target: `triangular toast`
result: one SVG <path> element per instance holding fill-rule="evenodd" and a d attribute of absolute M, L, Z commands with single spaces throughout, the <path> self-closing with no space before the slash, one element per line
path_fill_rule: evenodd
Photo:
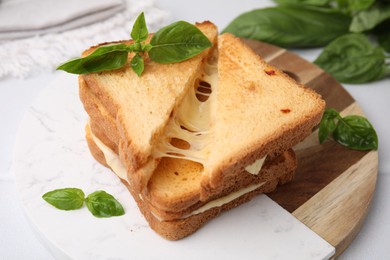
<path fill-rule="evenodd" d="M 199 75 L 205 59 L 212 48 L 208 48 L 194 58 L 178 63 L 160 65 L 146 58 L 145 63 L 145 71 L 140 78 L 129 68 L 113 71 L 80 75 L 79 79 L 80 85 L 92 92 L 104 107 L 106 111 L 116 122 L 116 126 L 118 138 L 113 138 L 118 146 L 119 155 L 128 168 L 130 178 L 134 177 L 137 182 L 147 182 L 149 172 L 138 171 L 148 163 L 154 168 L 155 162 L 150 158 L 153 147 L 161 134 L 171 115 L 172 110 L 177 106 Z M 217 31 L 216 26 L 209 22 L 205 22 L 196 25 L 209 39 L 212 43 L 216 43 Z M 83 54 L 87 55 L 97 47 L 92 47 Z M 90 102 L 81 96 L 83 104 Z M 129 54 L 129 61 L 133 55 Z"/>

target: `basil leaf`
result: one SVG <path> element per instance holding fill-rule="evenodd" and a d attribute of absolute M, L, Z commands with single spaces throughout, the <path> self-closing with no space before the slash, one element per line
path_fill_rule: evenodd
<path fill-rule="evenodd" d="M 110 45 L 98 47 L 96 50 L 86 57 L 73 59 L 59 66 L 56 70 L 63 70 L 69 73 L 78 74 L 83 74 L 108 70 L 118 69 L 122 67 L 126 64 L 127 60 L 128 52 L 128 47 L 124 44 L 113 44 L 115 45 Z"/>
<path fill-rule="evenodd" d="M 102 218 L 122 215 L 125 213 L 123 208 L 121 204 L 111 195 L 105 192 L 105 191 L 100 190 L 92 193 L 88 195 L 86 199 L 86 203 L 87 207 L 92 214 L 96 217 Z"/>
<path fill-rule="evenodd" d="M 378 148 L 378 138 L 375 130 L 368 120 L 362 116 L 352 115 L 347 116 L 343 118 L 340 115 L 335 109 L 326 109 L 320 123 L 319 131 L 318 135 L 320 143 L 323 143 L 330 134 L 332 134 L 333 139 L 342 145 L 347 147 L 351 149 L 360 150 L 369 150 Z"/>
<path fill-rule="evenodd" d="M 352 21 L 350 25 L 350 31 L 353 32 L 363 32 L 372 29 L 377 25 L 386 20 L 390 18 L 390 6 L 388 3 L 387 5 L 383 4 L 377 4 L 366 10 L 361 11 L 354 15 Z"/>
<path fill-rule="evenodd" d="M 345 116 L 342 120 L 340 120 L 333 134 L 334 140 L 343 145 L 350 148 L 357 150 L 369 150 L 378 148 L 378 138 L 375 130 L 368 120 L 363 117 L 355 115 Z"/>
<path fill-rule="evenodd" d="M 323 116 L 320 123 L 318 135 L 319 139 L 319 142 L 322 143 L 326 140 L 329 135 L 333 133 L 336 128 L 336 121 L 334 120 L 338 120 L 340 117 L 339 113 L 334 109 L 326 109 L 324 112 Z"/>
<path fill-rule="evenodd" d="M 275 0 L 273 1 L 279 4 L 296 4 L 309 5 L 320 6 L 324 6 L 330 3 L 333 0 Z"/>
<path fill-rule="evenodd" d="M 160 63 L 168 63 L 179 62 L 194 57 L 205 49 L 212 46 L 212 45 L 208 38 L 195 26 L 184 21 L 180 21 L 171 24 L 161 29 L 154 34 L 150 42 L 152 47 L 149 51 L 149 57 L 154 61 Z"/>
<path fill-rule="evenodd" d="M 84 198 L 85 196 L 84 192 L 80 189 L 76 188 L 62 188 L 64 189 L 59 189 L 47 192 L 42 197 L 45 201 L 57 208 L 63 210 L 73 210 L 81 208 L 84 202 Z"/>
<path fill-rule="evenodd" d="M 373 81 L 384 77 L 386 72 L 385 56 L 382 49 L 373 45 L 365 35 L 352 33 L 339 37 L 324 48 L 322 52 L 314 62 L 316 64 L 329 73 L 338 80 L 345 83 L 361 83 Z"/>
<path fill-rule="evenodd" d="M 254 39 L 267 42 L 284 47 L 306 47 L 321 46 L 325 45 L 334 39 L 348 32 L 349 25 L 351 20 L 349 16 L 335 10 L 328 8 L 324 8 L 304 6 L 287 6 L 282 6 L 260 9 L 245 13 L 241 15 L 231 22 L 222 32 L 228 32 L 240 37 Z"/>
<path fill-rule="evenodd" d="M 139 42 L 144 41 L 147 39 L 148 35 L 148 31 L 143 11 L 137 18 L 134 24 L 131 32 L 131 36 L 134 41 L 138 41 Z"/>
<path fill-rule="evenodd" d="M 340 10 L 344 11 L 348 11 L 348 4 L 349 0 L 339 0 L 335 1 L 337 2 L 337 8 Z"/>
<path fill-rule="evenodd" d="M 147 44 L 141 44 L 141 48 L 142 52 L 149 52 L 152 47 L 149 43 L 145 43 Z"/>
<path fill-rule="evenodd" d="M 132 68 L 136 73 L 139 77 L 141 75 L 144 70 L 144 61 L 142 57 L 137 53 L 132 59 L 130 64 Z"/>

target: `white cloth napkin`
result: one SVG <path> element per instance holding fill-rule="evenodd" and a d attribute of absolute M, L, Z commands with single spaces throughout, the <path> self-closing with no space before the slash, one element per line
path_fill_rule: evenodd
<path fill-rule="evenodd" d="M 84 25 L 93 23 L 110 17 L 125 8 L 123 0 L 68 0 L 64 1 L 48 0 L 8 0 L 0 2 L 0 40 L 7 40 L 44 34 L 48 33 L 59 32 L 79 27 Z"/>
<path fill-rule="evenodd" d="M 0 10 L 0 34 L 13 29 L 15 33 L 22 32 L 26 35 L 33 33 L 32 37 L 0 41 L 0 79 L 7 77 L 25 78 L 40 73 L 52 73 L 56 67 L 70 58 L 79 57 L 82 51 L 99 43 L 129 39 L 131 29 L 135 20 L 140 13 L 144 12 L 149 31 L 152 32 L 171 22 L 168 13 L 155 7 L 153 0 L 8 0 L 0 1 L 0 8 L 11 10 L 10 6 L 25 2 L 52 2 L 50 8 L 39 14 L 33 14 L 44 7 L 34 6 L 34 11 L 25 12 L 26 17 L 25 22 L 10 23 L 7 19 L 15 19 L 12 15 L 6 14 L 7 18 L 2 17 L 5 12 Z M 124 6 L 123 10 L 111 15 L 107 19 L 99 20 L 105 12 L 103 2 L 110 6 L 119 6 L 122 1 Z M 74 3 L 72 9 L 66 10 L 65 4 L 71 6 L 70 2 Z M 53 7 L 56 2 L 61 3 L 61 7 Z M 91 16 L 96 20 L 92 24 Z M 44 33 L 37 35 L 38 31 Z M 39 16 L 45 16 L 41 20 Z M 97 11 L 91 13 L 92 9 Z M 70 29 L 72 24 L 74 28 Z"/>

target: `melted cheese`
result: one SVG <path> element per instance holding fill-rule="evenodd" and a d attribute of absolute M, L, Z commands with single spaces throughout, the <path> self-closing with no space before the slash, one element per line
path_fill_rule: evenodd
<path fill-rule="evenodd" d="M 184 217 L 185 218 L 190 217 L 190 216 L 202 213 L 212 208 L 216 207 L 220 207 L 244 195 L 261 187 L 265 182 L 257 184 L 255 184 L 251 185 L 247 187 L 231 193 L 223 197 L 214 200 L 209 202 L 203 206 Z"/>
<path fill-rule="evenodd" d="M 265 182 L 257 184 L 253 184 L 247 187 L 231 193 L 225 196 L 211 201 L 207 203 L 201 207 L 193 211 L 180 219 L 184 219 L 190 217 L 194 215 L 200 214 L 206 211 L 216 207 L 220 207 L 231 202 L 232 201 L 242 196 L 259 188 L 265 184 Z M 153 216 L 159 220 L 160 221 L 164 221 L 165 219 L 157 215 L 156 213 L 152 212 Z"/>
<path fill-rule="evenodd" d="M 98 138 L 91 132 L 91 135 L 95 143 L 103 153 L 105 157 L 107 163 L 115 174 L 122 179 L 123 179 L 130 183 L 127 177 L 127 173 L 126 169 L 119 159 L 118 155 L 107 146 Z M 219 207 L 224 205 L 264 185 L 264 183 L 254 184 L 240 190 L 231 193 L 223 197 L 214 200 L 209 202 L 198 209 L 183 217 L 183 218 L 187 218 L 193 215 L 199 214 L 204 212 L 215 207 Z M 155 217 L 161 221 L 165 220 L 152 212 Z M 265 157 L 258 160 L 253 164 L 259 164 L 258 161 L 264 161 Z M 139 194 L 140 199 L 143 200 L 141 194 Z"/>
<path fill-rule="evenodd" d="M 172 118 L 166 126 L 164 134 L 157 145 L 155 146 L 152 154 L 154 158 L 167 157 L 186 159 L 204 164 L 210 152 L 210 139 L 209 132 L 210 126 L 213 120 L 213 108 L 218 82 L 218 74 L 216 64 L 205 63 L 205 72 L 200 81 L 207 82 L 210 86 L 211 93 L 206 93 L 203 91 L 199 91 L 197 86 L 192 87 L 181 103 L 175 111 Z M 189 145 L 188 149 L 183 149 L 171 144 L 173 138 L 185 141 Z M 201 101 L 197 98 L 197 94 L 208 100 Z M 207 87 L 201 87 L 200 88 L 206 89 Z"/>
<path fill-rule="evenodd" d="M 175 112 L 173 117 L 168 123 L 164 135 L 158 144 L 154 147 L 153 154 L 153 158 L 168 157 L 187 159 L 204 164 L 210 151 L 210 147 L 211 143 L 209 133 L 210 126 L 213 119 L 213 108 L 218 82 L 218 75 L 216 65 L 206 64 L 205 74 L 201 80 L 211 84 L 211 94 L 198 91 L 195 87 L 191 89 Z M 99 139 L 91 133 L 93 139 L 95 143 L 103 153 L 107 163 L 118 177 L 125 180 L 130 183 L 127 177 L 127 170 L 120 161 L 118 155 L 107 146 Z M 215 207 L 220 207 L 262 186 L 264 183 L 251 185 L 238 191 L 231 193 L 221 198 L 209 202 L 198 209 L 183 217 L 187 218 L 193 215 L 199 214 Z M 252 164 L 247 166 L 245 170 L 254 175 L 258 174 L 264 162 L 266 157 L 257 160 Z M 185 149 L 177 147 L 171 144 L 172 138 L 183 140 L 189 144 L 189 148 Z M 207 100 L 202 102 L 195 95 L 200 95 L 207 96 Z M 161 221 L 164 220 L 152 212 L 155 217 Z M 140 193 L 140 198 L 143 199 Z"/>
<path fill-rule="evenodd" d="M 245 168 L 245 170 L 253 175 L 258 175 L 263 165 L 266 158 L 266 156 L 265 156 L 262 158 L 257 160 L 253 163 L 249 165 Z"/>
<path fill-rule="evenodd" d="M 124 180 L 125 180 L 129 183 L 130 183 L 127 177 L 127 171 L 123 164 L 121 163 L 117 154 L 107 146 L 98 138 L 91 131 L 91 135 L 95 143 L 103 153 L 107 164 L 117 176 Z"/>

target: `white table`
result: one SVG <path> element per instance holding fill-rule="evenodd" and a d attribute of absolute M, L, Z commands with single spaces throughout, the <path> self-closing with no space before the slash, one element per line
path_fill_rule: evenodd
<path fill-rule="evenodd" d="M 0 203 L 1 207 L 0 222 L 0 259 L 54 259 L 51 255 L 39 241 L 31 228 L 21 206 L 11 170 L 13 147 L 16 133 L 26 111 L 35 98 L 46 85 L 59 74 L 54 72 L 49 72 L 25 79 L 16 79 L 8 78 L 0 80 L 0 146 Z M 390 255 L 390 248 L 388 244 L 388 235 L 390 231 L 390 204 L 388 200 L 390 196 L 390 160 L 390 138 L 388 134 L 390 127 L 390 119 L 388 115 L 390 92 L 390 78 L 372 83 L 359 85 L 344 85 L 360 105 L 367 116 L 375 127 L 379 136 L 379 158 L 380 156 L 378 179 L 376 191 L 369 213 L 363 226 L 357 237 L 339 259 L 388 259 Z M 221 0 L 215 1 L 200 0 L 191 2 L 174 0 L 158 0 L 155 4 L 162 9 L 170 12 L 174 21 L 180 19 L 192 22 L 206 20 L 210 20 L 217 24 L 221 30 L 235 17 L 245 11 L 272 5 L 271 1 L 242 0 L 229 2 Z M 308 60 L 313 61 L 320 51 L 318 48 L 314 50 L 292 50 Z"/>

